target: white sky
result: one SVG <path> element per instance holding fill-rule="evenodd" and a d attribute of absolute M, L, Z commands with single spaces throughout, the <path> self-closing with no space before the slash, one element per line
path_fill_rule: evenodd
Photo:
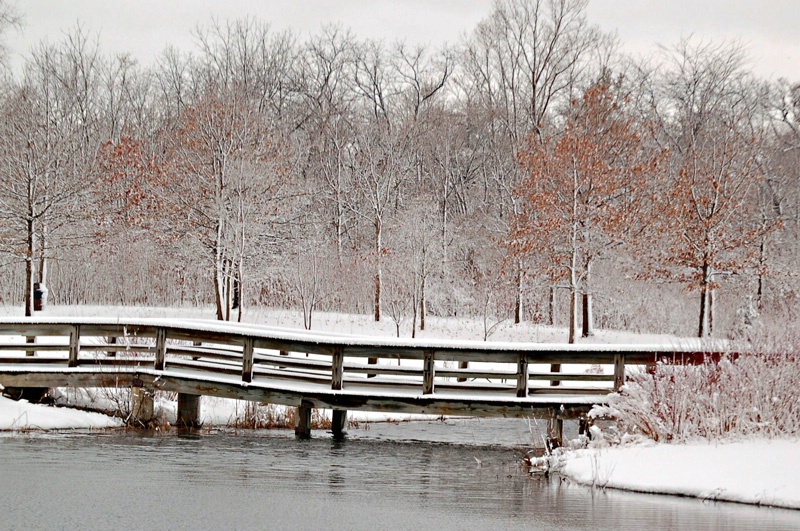
<path fill-rule="evenodd" d="M 91 34 L 99 34 L 102 49 L 106 52 L 128 52 L 147 65 L 169 44 L 188 51 L 192 44 L 191 30 L 199 24 L 207 25 L 214 16 L 222 20 L 251 16 L 270 22 L 275 29 L 292 28 L 304 36 L 317 32 L 323 24 L 339 22 L 358 36 L 434 44 L 456 41 L 490 12 L 492 0 L 16 0 L 17 9 L 26 17 L 26 26 L 21 33 L 10 32 L 7 41 L 13 52 L 24 56 L 40 39 L 56 42 L 79 21 Z M 800 0 L 590 0 L 588 11 L 589 19 L 607 31 L 617 31 L 626 51 L 648 54 L 659 44 L 671 46 L 685 35 L 714 40 L 738 39 L 749 48 L 754 72 L 765 78 L 785 77 L 800 82 Z"/>

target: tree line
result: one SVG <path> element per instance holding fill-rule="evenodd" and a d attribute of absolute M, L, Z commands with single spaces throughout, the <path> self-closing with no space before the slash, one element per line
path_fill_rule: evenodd
<path fill-rule="evenodd" d="M 787 81 L 767 83 L 750 72 L 746 50 L 735 43 L 684 40 L 646 59 L 621 55 L 616 37 L 602 32 L 586 18 L 586 0 L 498 0 L 459 43 L 439 48 L 359 39 L 342 26 L 327 26 L 306 39 L 254 19 L 215 21 L 196 30 L 191 51 L 168 47 L 147 68 L 127 54 L 108 56 L 88 30 L 77 26 L 56 44 L 41 43 L 27 55 L 22 73 L 5 72 L 0 93 L 0 296 L 5 304 L 23 304 L 27 315 L 34 313 L 34 286 L 47 287 L 51 304 L 214 305 L 218 319 L 240 319 L 248 307 L 265 306 L 301 309 L 307 329 L 319 310 L 365 313 L 396 323 L 398 335 L 424 329 L 427 315 L 483 318 L 487 337 L 499 323 L 529 321 L 569 326 L 571 342 L 594 333 L 594 327 L 704 335 L 739 335 L 759 319 L 782 324 L 796 318 L 800 222 L 798 174 L 800 87 Z M 0 20 L 6 30 L 19 22 L 7 3 L 1 2 Z"/>

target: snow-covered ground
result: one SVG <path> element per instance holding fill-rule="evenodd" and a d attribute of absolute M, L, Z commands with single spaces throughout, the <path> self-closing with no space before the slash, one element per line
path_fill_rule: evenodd
<path fill-rule="evenodd" d="M 549 458 L 549 469 L 576 482 L 599 487 L 625 489 L 644 492 L 692 496 L 708 499 L 800 508 L 800 441 L 750 441 L 719 444 L 701 443 L 678 445 L 640 444 L 562 451 Z M 88 429 L 113 428 L 121 426 L 121 420 L 95 413 L 37 405 L 0 398 L 0 430 L 65 429 L 75 428 Z M 169 318 L 214 318 L 211 309 L 51 307 L 39 316 L 83 316 Z M 367 316 L 318 313 L 314 316 L 313 331 L 393 337 L 395 333 L 394 322 L 375 323 Z M 430 339 L 484 340 L 484 323 L 478 320 L 428 318 L 428 329 L 416 337 Z M 528 323 L 519 325 L 501 324 L 487 340 L 492 341 L 566 342 L 567 330 Z M 202 420 L 206 425 L 226 426 L 243 406 L 242 402 L 204 397 L 202 404 Z M 677 344 L 682 338 L 663 335 L 646 335 L 609 331 L 599 331 L 590 341 L 596 343 Z M 263 325 L 302 328 L 302 316 L 296 312 L 257 310 L 246 315 L 245 322 Z M 61 399 L 69 403 L 87 406 L 100 404 L 109 398 L 95 395 Z M 349 417 L 360 422 L 387 420 L 386 414 L 354 413 Z M 175 404 L 167 401 L 160 404 L 168 421 L 174 420 Z M 20 315 L 20 308 L 0 308 L 0 315 Z M 392 420 L 408 420 L 411 416 L 392 415 Z M 410 337 L 410 330 L 400 329 L 404 337 Z"/>
<path fill-rule="evenodd" d="M 14 401 L 4 397 L 0 397 L 0 430 L 43 430 L 66 429 L 92 429 L 115 428 L 122 426 L 122 421 L 102 414 L 89 412 L 66 408 L 61 408 L 32 404 L 24 400 Z"/>
<path fill-rule="evenodd" d="M 677 444 L 636 444 L 594 449 L 568 450 L 551 458 L 551 470 L 578 483 L 604 488 L 615 488 L 650 493 L 692 496 L 704 499 L 756 504 L 800 509 L 800 441 L 774 440 L 750 440 L 741 442 Z"/>

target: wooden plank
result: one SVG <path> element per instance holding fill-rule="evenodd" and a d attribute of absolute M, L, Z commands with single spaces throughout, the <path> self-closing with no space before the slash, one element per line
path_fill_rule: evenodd
<path fill-rule="evenodd" d="M 258 366 L 286 367 L 303 368 L 311 370 L 330 371 L 331 367 L 331 362 L 324 360 L 305 358 L 272 356 L 260 354 L 254 354 L 254 363 Z"/>
<path fill-rule="evenodd" d="M 44 351 L 67 351 L 69 348 L 69 344 L 49 344 L 35 343 L 35 352 Z M 26 351 L 31 348 L 31 343 L 10 343 L 6 344 L 0 344 L 0 351 Z"/>
<path fill-rule="evenodd" d="M 580 373 L 576 374 L 562 373 L 532 373 L 528 375 L 530 380 L 565 381 L 582 381 L 586 382 L 590 381 L 605 382 L 610 382 L 614 381 L 614 375 Z"/>
<path fill-rule="evenodd" d="M 243 344 L 242 361 L 242 380 L 245 382 L 251 382 L 253 377 L 253 363 L 254 341 L 253 337 L 246 337 Z"/>

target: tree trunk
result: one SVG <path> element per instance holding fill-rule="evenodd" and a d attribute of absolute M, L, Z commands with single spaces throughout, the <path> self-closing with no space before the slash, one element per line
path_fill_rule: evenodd
<path fill-rule="evenodd" d="M 515 281 L 516 287 L 515 304 L 514 323 L 519 325 L 522 321 L 523 307 L 523 282 L 522 263 L 518 261 Z"/>
<path fill-rule="evenodd" d="M 376 268 L 374 280 L 374 321 L 379 322 L 381 318 L 381 301 L 382 279 L 382 227 L 379 219 L 375 221 L 376 264 Z"/>
<path fill-rule="evenodd" d="M 586 270 L 586 278 L 583 296 L 582 333 L 582 337 L 589 337 L 594 335 L 593 312 L 592 303 L 591 280 L 591 260 L 587 259 L 585 264 Z"/>
<path fill-rule="evenodd" d="M 27 219 L 27 251 L 25 263 L 26 264 L 25 277 L 25 316 L 29 317 L 33 315 L 33 278 L 34 280 L 33 262 L 35 250 L 35 244 L 34 223 L 33 219 Z"/>
<path fill-rule="evenodd" d="M 551 285 L 548 292 L 548 323 L 551 327 L 555 325 L 556 317 L 556 291 L 555 286 Z"/>
<path fill-rule="evenodd" d="M 767 259 L 766 252 L 766 237 L 762 237 L 759 248 L 759 263 L 757 283 L 756 307 L 759 311 L 763 311 L 764 286 L 766 266 Z"/>
<path fill-rule="evenodd" d="M 427 256 L 423 249 L 422 272 L 420 282 L 419 320 L 419 327 L 420 331 L 425 331 L 425 322 L 427 310 L 426 306 L 427 262 Z"/>
<path fill-rule="evenodd" d="M 709 285 L 710 273 L 710 267 L 705 263 L 702 267 L 702 277 L 700 289 L 700 309 L 698 333 L 698 337 L 703 338 L 709 336 L 709 311 L 710 302 L 709 298 L 710 290 Z"/>
<path fill-rule="evenodd" d="M 214 289 L 217 320 L 222 321 L 226 319 L 223 311 L 224 297 L 224 283 L 223 272 L 224 266 L 221 246 L 222 234 L 222 227 L 221 222 L 217 222 L 213 259 L 214 273 Z"/>
<path fill-rule="evenodd" d="M 571 287 L 570 290 L 569 335 L 568 341 L 571 345 L 576 342 L 576 338 L 578 326 L 578 316 L 579 294 L 576 287 Z"/>
<path fill-rule="evenodd" d="M 47 284 L 47 273 L 48 273 L 46 252 L 48 237 L 48 232 L 46 223 L 42 223 L 42 227 L 40 243 L 40 256 L 38 276 L 38 281 L 44 288 Z"/>

